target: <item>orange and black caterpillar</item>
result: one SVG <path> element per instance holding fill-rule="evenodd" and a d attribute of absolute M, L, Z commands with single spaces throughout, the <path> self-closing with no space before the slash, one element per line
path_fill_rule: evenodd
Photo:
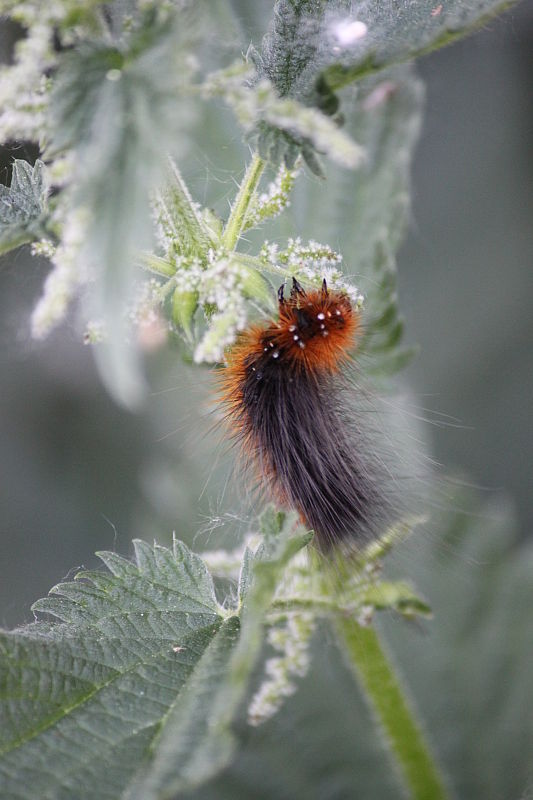
<path fill-rule="evenodd" d="M 314 530 L 320 547 L 326 549 L 333 544 L 349 540 L 361 542 L 373 535 L 376 506 L 380 504 L 380 493 L 346 402 L 346 372 L 360 327 L 360 313 L 345 292 L 329 290 L 324 279 L 321 289 L 305 291 L 294 278 L 290 298 L 285 298 L 283 285 L 278 291 L 279 318 L 262 325 L 254 325 L 243 332 L 227 356 L 227 365 L 222 374 L 222 399 L 233 434 L 240 443 L 247 462 L 253 464 L 260 487 L 281 504 L 297 509 L 304 523 Z"/>

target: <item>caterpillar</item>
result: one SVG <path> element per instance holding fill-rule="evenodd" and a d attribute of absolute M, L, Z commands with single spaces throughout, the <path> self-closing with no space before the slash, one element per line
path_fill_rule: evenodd
<path fill-rule="evenodd" d="M 351 416 L 346 400 L 347 372 L 353 359 L 351 352 L 355 348 L 361 328 L 361 312 L 343 291 L 329 290 L 325 279 L 321 288 L 305 291 L 297 280 L 293 279 L 289 298 L 285 296 L 283 284 L 278 291 L 279 319 L 251 326 L 243 332 L 227 355 L 227 363 L 221 374 L 220 398 L 234 438 L 238 441 L 246 462 L 253 465 L 260 488 L 281 505 L 297 509 L 304 524 L 313 529 L 320 550 L 346 541 L 360 543 L 373 537 L 379 511 L 387 505 L 367 451 L 367 446 Z"/>

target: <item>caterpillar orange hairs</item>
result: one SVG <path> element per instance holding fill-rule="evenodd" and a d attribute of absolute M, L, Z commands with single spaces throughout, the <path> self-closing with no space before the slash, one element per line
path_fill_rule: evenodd
<path fill-rule="evenodd" d="M 345 399 L 346 372 L 360 327 L 360 309 L 353 306 L 346 293 L 328 289 L 325 279 L 321 289 L 305 291 L 294 278 L 290 298 L 285 298 L 283 285 L 279 290 L 279 319 L 262 325 L 255 325 L 244 331 L 227 356 L 227 365 L 222 374 L 222 398 L 234 437 L 239 441 L 247 463 L 252 462 L 261 488 L 281 504 L 298 510 L 303 521 L 314 530 L 321 549 L 346 540 L 363 541 L 373 535 L 376 508 L 383 506 L 379 487 Z"/>

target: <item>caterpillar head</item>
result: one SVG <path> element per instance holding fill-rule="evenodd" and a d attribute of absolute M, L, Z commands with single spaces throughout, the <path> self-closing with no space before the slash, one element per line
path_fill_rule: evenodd
<path fill-rule="evenodd" d="M 359 311 L 353 308 L 349 297 L 343 292 L 328 289 L 325 279 L 321 289 L 306 292 L 294 278 L 290 298 L 285 298 L 283 285 L 278 292 L 279 308 L 279 322 L 274 336 L 270 336 L 267 345 L 270 349 L 273 344 L 276 351 L 292 362 L 300 362 L 302 366 L 314 372 L 335 372 L 347 357 L 349 351 L 353 346 L 356 332 L 359 326 Z"/>

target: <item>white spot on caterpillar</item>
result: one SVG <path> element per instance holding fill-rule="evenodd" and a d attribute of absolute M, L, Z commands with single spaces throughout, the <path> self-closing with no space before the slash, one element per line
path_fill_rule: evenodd
<path fill-rule="evenodd" d="M 335 313 L 336 313 L 337 316 L 340 316 L 341 315 L 341 311 L 337 309 Z"/>
<path fill-rule="evenodd" d="M 295 334 L 293 337 L 294 342 L 295 341 L 298 341 L 299 340 L 299 336 Z"/>
<path fill-rule="evenodd" d="M 288 330 L 290 331 L 288 332 L 292 332 L 296 330 L 296 325 L 291 325 Z"/>
<path fill-rule="evenodd" d="M 275 359 L 279 358 L 279 351 L 274 351 L 276 352 L 272 353 L 272 357 Z"/>
<path fill-rule="evenodd" d="M 322 331 L 322 336 L 325 337 L 329 335 L 327 330 L 323 330 L 325 331 Z"/>
<path fill-rule="evenodd" d="M 300 348 L 303 349 L 305 348 L 305 343 L 301 341 L 298 343 Z"/>
<path fill-rule="evenodd" d="M 320 320 L 324 320 L 325 318 L 325 314 L 322 312 L 321 312 L 317 315 L 317 319 Z"/>
<path fill-rule="evenodd" d="M 320 329 L 324 330 L 326 326 L 324 325 L 326 324 L 321 324 L 320 327 Z"/>

